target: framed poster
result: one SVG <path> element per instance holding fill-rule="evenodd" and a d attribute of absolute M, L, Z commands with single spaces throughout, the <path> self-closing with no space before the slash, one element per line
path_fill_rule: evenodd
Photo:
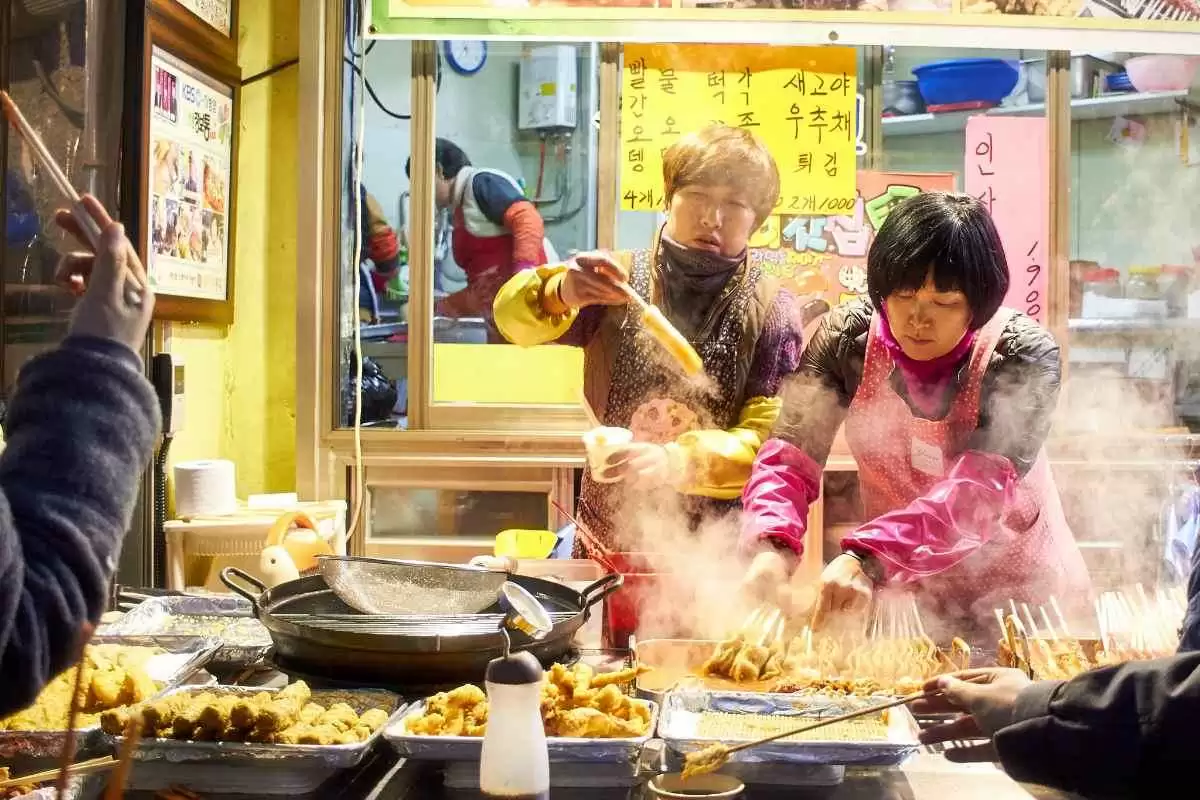
<path fill-rule="evenodd" d="M 237 64 L 237 46 L 238 0 L 150 0 L 151 17 L 164 25 L 182 39 L 202 48 L 205 52 L 214 54 L 220 61 Z"/>
<path fill-rule="evenodd" d="M 155 37 L 153 24 L 147 46 L 142 189 L 141 242 L 151 284 L 157 296 L 156 318 L 227 323 L 232 320 L 233 286 L 232 248 L 236 149 L 237 83 L 232 79 L 214 76 Z"/>

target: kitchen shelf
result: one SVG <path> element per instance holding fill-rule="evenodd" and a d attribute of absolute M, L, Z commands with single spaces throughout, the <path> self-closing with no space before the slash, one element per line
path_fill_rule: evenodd
<path fill-rule="evenodd" d="M 1131 318 L 1127 319 L 1111 318 L 1070 318 L 1068 322 L 1068 331 L 1073 333 L 1108 334 L 1159 334 L 1200 332 L 1200 319 L 1184 318 Z"/>
<path fill-rule="evenodd" d="M 1071 100 L 1072 121 L 1169 113 L 1180 108 L 1178 101 L 1188 96 L 1188 91 L 1125 93 Z M 1001 106 L 985 110 L 960 111 L 935 114 L 928 113 L 882 118 L 882 127 L 884 136 L 910 136 L 962 131 L 968 117 L 983 114 L 998 116 L 1031 116 L 1045 114 L 1046 105 L 1042 103 L 1016 106 Z"/>

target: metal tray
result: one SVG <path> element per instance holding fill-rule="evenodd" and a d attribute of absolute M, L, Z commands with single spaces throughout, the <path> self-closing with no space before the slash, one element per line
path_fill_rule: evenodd
<path fill-rule="evenodd" d="M 90 644 L 116 644 L 128 646 L 156 647 L 166 652 L 162 655 L 154 656 L 149 669 L 152 677 L 163 686 L 153 698 L 158 698 L 175 689 L 206 664 L 218 647 L 218 643 L 211 638 L 175 636 L 106 636 L 94 636 Z M 35 731 L 0 731 L 0 760 L 62 758 L 67 736 L 67 730 L 41 730 Z M 95 743 L 99 725 L 95 724 L 76 730 L 73 758 L 90 749 Z"/>
<path fill-rule="evenodd" d="M 420 701 L 405 708 L 399 718 L 385 729 L 384 738 L 404 757 L 415 760 L 454 761 L 479 761 L 482 753 L 482 738 L 461 736 L 418 736 L 407 733 L 405 723 L 408 718 L 418 716 L 424 712 L 425 701 Z M 550 761 L 562 763 L 630 763 L 635 765 L 639 762 L 642 749 L 652 736 L 658 724 L 659 706 L 651 701 L 651 721 L 646 733 L 642 737 L 622 739 L 584 739 L 553 737 L 547 738 Z"/>
<path fill-rule="evenodd" d="M 725 712 L 794 717 L 799 727 L 807 716 L 815 722 L 819 708 L 827 713 L 843 713 L 874 703 L 872 699 L 727 692 L 681 691 L 667 693 L 658 734 L 672 751 L 683 754 L 704 748 L 722 740 L 697 735 L 700 712 L 717 710 Z M 830 741 L 776 742 L 736 753 L 731 757 L 734 762 L 884 766 L 897 766 L 919 749 L 917 723 L 905 707 L 898 707 L 889 712 L 888 741 Z M 736 740 L 722 743 L 738 744 Z"/>
<path fill-rule="evenodd" d="M 325 706 L 343 701 L 360 713 L 369 708 L 377 707 L 391 711 L 386 723 L 363 743 L 344 745 L 292 745 L 228 742 L 208 742 L 155 738 L 142 738 L 134 757 L 138 761 L 168 762 L 174 764 L 219 761 L 224 765 L 239 765 L 252 764 L 259 768 L 304 769 L 308 767 L 341 769 L 357 766 L 387 728 L 399 719 L 404 710 L 398 695 L 382 690 L 313 690 L 312 701 Z M 248 695 L 260 692 L 279 692 L 274 688 L 221 686 L 204 688 L 186 687 L 165 693 L 164 697 L 183 692 Z M 118 752 L 124 737 L 102 733 L 101 737 L 107 746 Z"/>
<path fill-rule="evenodd" d="M 272 645 L 269 631 L 254 616 L 252 606 L 241 597 L 212 595 L 208 596 L 169 596 L 149 598 L 140 603 L 119 620 L 105 627 L 102 632 L 108 635 L 193 635 L 214 637 L 220 640 L 221 646 L 211 659 L 209 666 L 216 669 L 230 669 L 248 666 L 263 660 Z M 221 618 L 215 625 L 205 618 Z"/>

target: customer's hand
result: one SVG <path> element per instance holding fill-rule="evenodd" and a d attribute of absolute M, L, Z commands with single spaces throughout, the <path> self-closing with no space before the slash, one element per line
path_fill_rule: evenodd
<path fill-rule="evenodd" d="M 576 309 L 594 305 L 623 305 L 629 302 L 629 297 L 617 284 L 624 282 L 627 278 L 623 269 L 609 254 L 600 251 L 577 254 L 567 262 L 567 270 L 563 278 L 560 292 L 562 301 L 568 306 Z"/>
<path fill-rule="evenodd" d="M 69 329 L 71 335 L 98 337 L 120 342 L 136 352 L 142 348 L 153 315 L 154 295 L 150 288 L 148 276 L 122 226 L 113 221 L 102 205 L 93 197 L 85 195 L 82 200 L 83 207 L 95 220 L 101 232 L 96 253 L 92 251 L 80 226 L 68 210 L 59 210 L 56 214 L 56 224 L 75 238 L 82 250 L 65 255 L 60 261 L 56 270 L 56 281 L 80 297 L 73 314 Z M 133 292 L 140 302 L 135 304 L 127 291 L 127 278 L 130 273 L 143 288 Z"/>
<path fill-rule="evenodd" d="M 864 612 L 868 608 L 873 592 L 873 583 L 865 573 L 861 561 L 853 555 L 843 554 L 834 559 L 826 566 L 821 575 L 819 595 L 814 613 L 812 626 L 815 630 L 830 622 L 831 618 L 841 614 L 856 614 Z"/>
<path fill-rule="evenodd" d="M 958 711 L 965 713 L 953 721 L 926 729 L 920 733 L 920 741 L 925 744 L 991 737 L 1012 722 L 1014 709 L 1019 693 L 1032 682 L 1021 670 L 1005 668 L 989 668 L 963 671 L 930 679 L 923 688 L 927 692 L 940 691 L 940 696 L 912 704 L 914 713 L 943 713 Z M 952 761 L 995 761 L 995 752 L 990 741 L 984 744 L 946 749 L 945 756 Z"/>

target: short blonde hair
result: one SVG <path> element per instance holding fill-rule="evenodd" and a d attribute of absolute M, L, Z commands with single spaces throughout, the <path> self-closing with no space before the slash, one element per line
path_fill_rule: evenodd
<path fill-rule="evenodd" d="M 761 224 L 774 210 L 780 195 L 780 178 L 777 164 L 763 141 L 748 130 L 720 123 L 715 123 L 682 136 L 665 151 L 663 158 L 663 176 L 665 197 L 668 207 L 675 192 L 690 185 L 728 185 L 747 194 L 756 215 L 756 226 Z"/>

